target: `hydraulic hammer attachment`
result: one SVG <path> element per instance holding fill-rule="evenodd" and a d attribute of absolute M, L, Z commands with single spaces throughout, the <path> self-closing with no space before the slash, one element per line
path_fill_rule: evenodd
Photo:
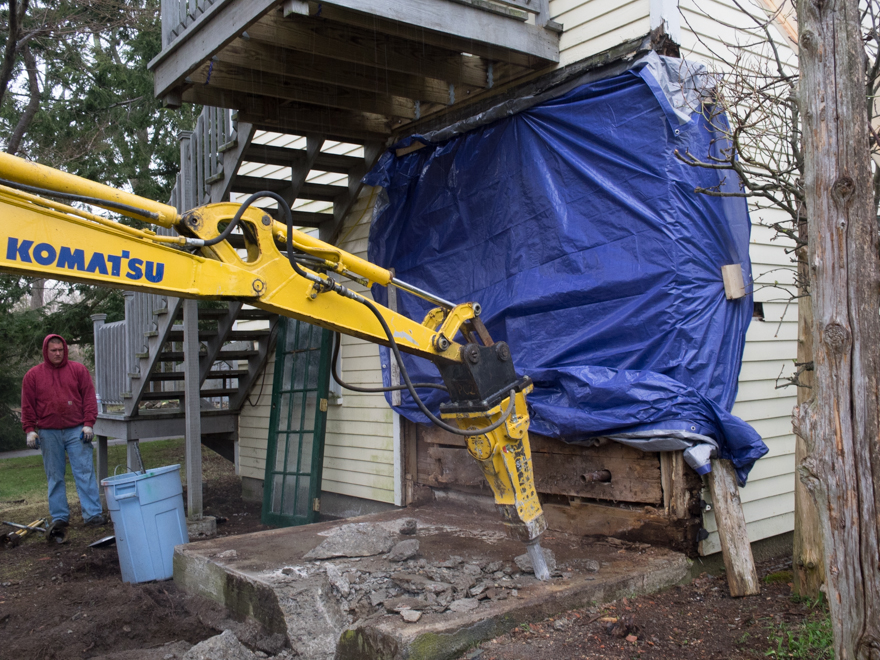
<path fill-rule="evenodd" d="M 461 347 L 461 360 L 450 364 L 436 363 L 452 400 L 441 406 L 441 418 L 452 421 L 463 431 L 491 430 L 481 434 L 467 435 L 467 451 L 476 460 L 493 492 L 497 507 L 511 536 L 525 542 L 537 577 L 542 580 L 550 579 L 539 541 L 547 525 L 535 487 L 528 433 L 530 419 L 525 396 L 534 389 L 531 379 L 516 375 L 509 347 L 503 342 L 494 343 L 478 318 L 474 317 L 461 327 L 465 337 L 480 338 L 484 345 L 473 341 Z"/>
<path fill-rule="evenodd" d="M 477 462 L 494 493 L 496 505 L 511 536 L 525 542 L 537 577 L 542 580 L 549 579 L 549 573 L 538 541 L 547 526 L 535 488 L 528 434 L 529 419 L 525 396 L 533 387 L 530 383 L 514 395 L 513 409 L 504 424 L 484 435 L 475 435 L 467 437 L 467 450 Z M 486 412 L 465 412 L 443 413 L 443 419 L 453 419 L 462 430 L 477 430 L 487 427 L 499 419 L 510 402 L 508 397 Z"/>

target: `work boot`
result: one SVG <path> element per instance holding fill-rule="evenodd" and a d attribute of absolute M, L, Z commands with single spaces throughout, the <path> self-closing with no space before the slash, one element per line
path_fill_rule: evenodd
<path fill-rule="evenodd" d="M 107 514 L 103 513 L 85 520 L 85 526 L 90 527 L 97 527 L 106 525 L 109 521 Z"/>
<path fill-rule="evenodd" d="M 59 544 L 62 544 L 67 542 L 69 538 L 69 530 L 68 521 L 58 519 L 60 520 L 53 520 L 46 530 L 46 539 L 48 543 L 54 541 Z"/>

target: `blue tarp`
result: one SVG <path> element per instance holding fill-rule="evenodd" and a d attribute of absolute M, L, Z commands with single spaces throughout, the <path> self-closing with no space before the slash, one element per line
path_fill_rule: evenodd
<path fill-rule="evenodd" d="M 388 150 L 364 181 L 383 188 L 387 198 L 374 219 L 369 240 L 369 260 L 395 270 L 396 277 L 454 302 L 474 301 L 482 304 L 483 320 L 494 339 L 508 341 L 518 373 L 532 377 L 536 389 L 529 399 L 533 432 L 578 443 L 603 435 L 647 449 L 698 448 L 689 461 L 700 472 L 707 471 L 709 450 L 733 461 L 742 484 L 752 466 L 768 449 L 747 423 L 731 415 L 747 329 L 754 308 L 751 295 L 730 302 L 725 296 L 720 267 L 740 263 L 750 292 L 749 219 L 744 198 L 696 195 L 695 187 L 739 190 L 729 173 L 687 166 L 674 156 L 676 149 L 706 159 L 723 146 L 723 139 L 700 113 L 690 113 L 686 84 L 675 79 L 682 62 L 653 55 L 621 75 L 580 86 L 562 95 L 449 140 L 428 145 L 399 158 Z M 408 294 L 398 294 L 398 311 L 420 320 L 432 305 Z M 440 380 L 435 368 L 427 361 L 405 356 L 413 381 Z M 412 421 L 427 422 L 406 393 L 397 411 Z M 422 395 L 433 411 L 447 398 L 442 391 Z M 387 304 L 387 290 L 377 286 L 372 289 L 377 301 Z M 391 364 L 384 347 L 382 364 Z"/>

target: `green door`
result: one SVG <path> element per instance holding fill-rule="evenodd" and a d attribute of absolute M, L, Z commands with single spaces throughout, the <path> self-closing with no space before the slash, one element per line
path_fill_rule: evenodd
<path fill-rule="evenodd" d="M 281 320 L 277 344 L 272 403 L 266 462 L 262 523 L 280 526 L 302 525 L 314 522 L 317 515 L 321 481 L 331 350 L 331 332 L 303 322 L 285 318 Z"/>

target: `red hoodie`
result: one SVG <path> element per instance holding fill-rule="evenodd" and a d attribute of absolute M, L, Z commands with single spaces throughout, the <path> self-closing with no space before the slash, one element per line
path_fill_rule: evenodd
<path fill-rule="evenodd" d="M 42 350 L 44 362 L 30 369 L 23 378 L 22 391 L 21 420 L 25 434 L 38 428 L 59 429 L 74 427 L 79 425 L 94 426 L 97 418 L 97 404 L 95 391 L 89 372 L 83 364 L 68 360 L 68 348 L 66 342 L 60 335 L 50 334 L 44 338 Z M 62 362 L 56 366 L 50 362 L 48 354 L 48 344 L 51 339 L 59 339 L 64 345 L 64 356 Z"/>

